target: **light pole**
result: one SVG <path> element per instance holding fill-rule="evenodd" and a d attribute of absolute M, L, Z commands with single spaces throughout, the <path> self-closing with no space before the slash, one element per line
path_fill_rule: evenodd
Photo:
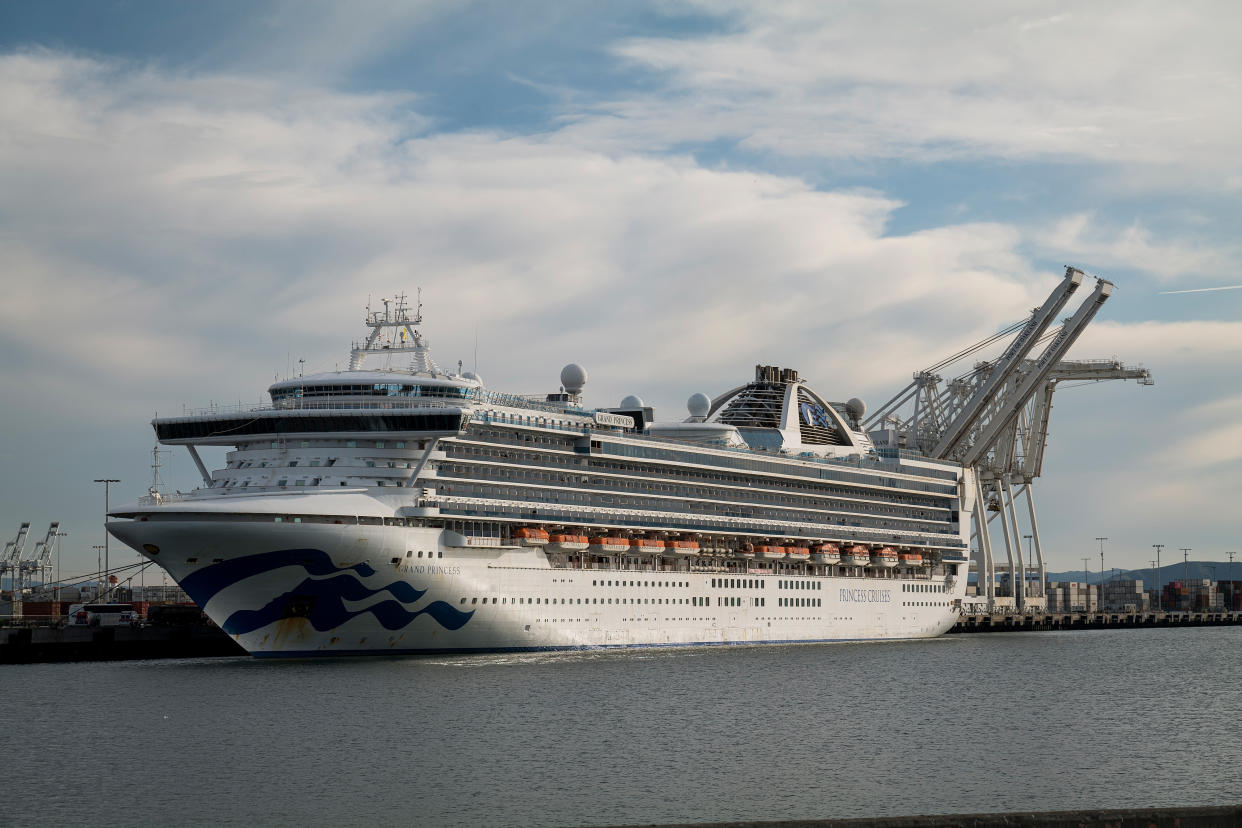
<path fill-rule="evenodd" d="M 108 580 L 109 569 L 108 542 L 108 534 L 106 526 L 109 507 L 110 484 L 114 482 L 120 482 L 120 479 L 109 479 L 96 479 L 92 482 L 101 483 L 105 484 L 105 507 L 104 526 L 105 530 L 104 539 L 104 576 L 105 589 L 109 587 Z"/>
<path fill-rule="evenodd" d="M 1084 605 L 1086 613 L 1090 611 L 1090 586 L 1089 584 L 1088 557 L 1084 557 L 1082 558 L 1084 565 Z"/>
<path fill-rule="evenodd" d="M 1157 589 L 1157 612 L 1162 611 L 1162 600 L 1161 596 L 1162 586 L 1162 580 L 1160 564 L 1160 554 L 1165 545 L 1163 544 L 1154 544 L 1152 545 L 1156 550 L 1157 557 L 1156 562 L 1156 571 L 1158 584 Z"/>
<path fill-rule="evenodd" d="M 104 545 L 93 545 L 92 547 L 97 553 L 97 571 L 96 575 L 97 591 L 95 598 L 96 601 L 99 601 L 103 583 L 102 578 L 102 557 Z"/>
<path fill-rule="evenodd" d="M 1236 554 L 1234 551 L 1227 552 L 1229 559 L 1228 579 L 1230 584 L 1230 602 L 1231 606 L 1226 609 L 1233 610 L 1232 604 L 1236 602 L 1236 597 L 1237 591 L 1236 586 L 1233 580 L 1232 571 L 1233 561 Z"/>
<path fill-rule="evenodd" d="M 1096 537 L 1095 540 L 1099 541 L 1100 547 L 1101 576 L 1100 593 L 1100 609 L 1103 610 L 1104 576 L 1104 542 L 1110 539 L 1106 537 Z"/>
<path fill-rule="evenodd" d="M 1024 592 L 1025 592 L 1026 573 L 1025 568 L 1029 565 L 1032 560 L 1032 541 L 1033 535 L 1029 534 L 1023 536 L 1028 542 L 1028 556 L 1023 568 Z M 1045 589 L 1043 584 L 1041 582 L 1039 592 L 1040 596 L 1044 595 Z"/>
<path fill-rule="evenodd" d="M 1187 609 L 1189 610 L 1189 594 L 1188 559 L 1188 554 L 1191 548 L 1179 548 L 1179 550 L 1183 552 L 1184 559 L 1183 578 L 1185 587 L 1187 591 L 1188 603 Z"/>
<path fill-rule="evenodd" d="M 54 618 L 59 619 L 61 602 L 61 579 L 60 556 L 60 545 L 59 538 L 68 536 L 67 532 L 58 532 L 54 536 L 53 541 L 56 545 L 56 569 L 55 610 L 53 614 Z"/>
<path fill-rule="evenodd" d="M 1157 562 L 1158 561 L 1152 560 L 1149 562 L 1153 570 L 1154 572 L 1156 567 Z M 1150 603 L 1149 605 L 1149 610 L 1150 608 Z M 1158 597 L 1158 592 L 1157 595 Z"/>

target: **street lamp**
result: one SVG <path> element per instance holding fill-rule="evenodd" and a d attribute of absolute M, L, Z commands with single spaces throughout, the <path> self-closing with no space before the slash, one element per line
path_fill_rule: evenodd
<path fill-rule="evenodd" d="M 1100 609 L 1103 610 L 1104 576 L 1104 542 L 1110 539 L 1106 537 L 1096 537 L 1095 540 L 1099 541 L 1100 547 L 1101 576 L 1100 593 Z"/>
<path fill-rule="evenodd" d="M 97 570 L 96 574 L 97 592 L 95 598 L 96 602 L 100 600 L 100 595 L 99 593 L 102 589 L 102 556 L 104 549 L 104 545 L 93 545 L 92 547 L 97 553 Z"/>
<path fill-rule="evenodd" d="M 1153 570 L 1154 571 L 1155 571 L 1157 563 L 1157 561 L 1153 560 L 1149 561 L 1149 562 Z M 1150 609 L 1150 603 L 1148 608 Z M 1158 591 L 1157 593 L 1157 598 L 1158 596 Z"/>
<path fill-rule="evenodd" d="M 1084 604 L 1086 613 L 1090 611 L 1090 590 L 1088 564 L 1088 557 L 1084 557 L 1082 558 L 1084 565 Z"/>
<path fill-rule="evenodd" d="M 1162 586 L 1162 580 L 1160 564 L 1160 554 L 1165 545 L 1163 544 L 1154 544 L 1152 545 L 1156 550 L 1157 557 L 1156 562 L 1156 571 L 1158 584 L 1157 589 L 1157 612 L 1162 611 L 1162 600 L 1161 596 Z"/>
<path fill-rule="evenodd" d="M 1226 553 L 1229 558 L 1228 578 L 1230 585 L 1230 601 L 1231 605 L 1228 609 L 1232 611 L 1232 604 L 1236 602 L 1237 587 L 1233 580 L 1232 570 L 1233 562 L 1236 552 L 1230 551 Z"/>
<path fill-rule="evenodd" d="M 92 482 L 101 483 L 105 484 L 105 507 L 104 526 L 105 530 L 104 539 L 104 557 L 105 587 L 108 587 L 109 556 L 108 555 L 108 534 L 106 525 L 108 513 L 110 508 L 109 504 L 110 484 L 114 482 L 120 483 L 120 479 L 96 479 Z"/>
<path fill-rule="evenodd" d="M 1026 567 L 1029 566 L 1033 558 L 1032 545 L 1032 541 L 1033 535 L 1029 534 L 1023 536 L 1028 542 L 1028 553 L 1026 563 L 1023 568 L 1024 591 L 1025 593 L 1026 571 Z M 1044 595 L 1045 587 L 1041 582 L 1039 592 L 1040 596 Z"/>
<path fill-rule="evenodd" d="M 1188 565 L 1188 554 L 1191 548 L 1179 548 L 1179 550 L 1183 552 L 1184 559 L 1183 578 L 1189 602 L 1189 588 Z M 1189 604 L 1187 609 L 1190 609 Z"/>
<path fill-rule="evenodd" d="M 61 532 L 57 531 L 53 537 L 53 541 L 56 545 L 56 576 L 55 601 L 55 610 L 53 614 L 54 618 L 59 619 L 60 615 L 61 597 L 61 578 L 60 555 L 60 544 L 58 539 L 62 537 L 68 536 L 68 532 Z"/>

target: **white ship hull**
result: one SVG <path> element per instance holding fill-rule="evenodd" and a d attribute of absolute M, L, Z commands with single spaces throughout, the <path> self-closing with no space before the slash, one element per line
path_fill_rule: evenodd
<path fill-rule="evenodd" d="M 964 576 L 910 579 L 746 572 L 749 561 L 735 560 L 733 571 L 694 571 L 690 561 L 667 561 L 668 569 L 583 569 L 554 566 L 544 548 L 461 545 L 462 536 L 436 528 L 279 522 L 257 516 L 250 521 L 192 520 L 183 515 L 177 519 L 109 524 L 113 534 L 163 566 L 220 627 L 255 656 L 291 656 L 787 643 L 933 637 L 952 627 L 966 586 Z"/>

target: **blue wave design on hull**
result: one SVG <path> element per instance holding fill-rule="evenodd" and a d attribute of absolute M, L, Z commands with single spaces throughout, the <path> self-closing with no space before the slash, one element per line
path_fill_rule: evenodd
<path fill-rule="evenodd" d="M 442 601 L 436 601 L 417 611 L 410 611 L 402 605 L 414 603 L 427 593 L 401 579 L 375 589 L 369 588 L 350 573 L 366 577 L 376 574 L 376 570 L 366 562 L 347 567 L 337 567 L 325 551 L 314 549 L 288 549 L 240 557 L 202 568 L 184 578 L 180 585 L 201 608 L 222 590 L 248 578 L 287 566 L 301 566 L 310 577 L 303 579 L 295 588 L 275 597 L 259 610 L 240 610 L 233 613 L 220 627 L 232 635 L 248 633 L 286 617 L 305 617 L 319 633 L 334 628 L 361 614 L 372 613 L 387 630 L 401 630 L 425 613 L 447 630 L 454 631 L 466 625 L 474 612 L 463 612 Z M 346 610 L 343 602 L 364 600 L 386 591 L 394 597 L 357 611 Z M 310 605 L 295 615 L 289 611 L 295 601 L 305 601 Z"/>
<path fill-rule="evenodd" d="M 287 611 L 291 601 L 313 599 L 310 609 L 303 615 L 319 633 L 335 628 L 364 613 L 372 613 L 385 629 L 396 630 L 406 627 L 420 615 L 428 614 L 448 631 L 458 630 L 469 621 L 474 612 L 461 612 L 445 602 L 437 601 L 420 610 L 410 611 L 396 600 L 386 600 L 357 611 L 346 610 L 343 600 L 358 601 L 387 590 L 406 603 L 411 603 L 426 592 L 415 591 L 404 582 L 397 582 L 375 590 L 369 589 L 352 577 L 343 575 L 325 580 L 305 579 L 294 588 L 276 597 L 259 610 L 239 610 L 230 615 L 222 626 L 226 633 L 235 635 L 252 632 L 288 616 Z M 407 589 L 416 596 L 408 599 L 402 595 Z"/>
<path fill-rule="evenodd" d="M 320 576 L 353 570 L 365 578 L 377 573 L 365 562 L 343 568 L 336 566 L 326 552 L 316 549 L 286 549 L 240 557 L 205 567 L 192 573 L 181 581 L 180 585 L 200 607 L 204 607 L 220 591 L 244 579 L 285 566 L 302 566 L 310 576 Z"/>

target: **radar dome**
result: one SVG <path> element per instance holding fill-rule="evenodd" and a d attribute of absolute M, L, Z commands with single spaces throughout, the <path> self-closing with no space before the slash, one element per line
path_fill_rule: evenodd
<path fill-rule="evenodd" d="M 473 380 L 481 386 L 484 384 L 480 376 L 475 372 L 471 371 L 467 371 L 461 376 L 465 379 L 469 380 Z"/>
<path fill-rule="evenodd" d="M 576 395 L 581 393 L 587 380 L 587 371 L 576 363 L 572 363 L 565 366 L 562 370 L 560 376 L 561 384 L 567 393 Z"/>
<path fill-rule="evenodd" d="M 644 407 L 643 400 L 639 397 L 635 395 L 629 395 L 621 400 L 619 407 L 625 409 L 640 409 Z"/>
<path fill-rule="evenodd" d="M 702 393 L 695 393 L 687 400 L 687 407 L 689 412 L 692 417 L 702 419 L 707 417 L 711 404 L 711 399 Z"/>
<path fill-rule="evenodd" d="M 855 397 L 849 400 L 846 404 L 846 408 L 850 415 L 857 421 L 861 421 L 866 413 L 866 405 L 864 401 L 859 398 Z"/>

